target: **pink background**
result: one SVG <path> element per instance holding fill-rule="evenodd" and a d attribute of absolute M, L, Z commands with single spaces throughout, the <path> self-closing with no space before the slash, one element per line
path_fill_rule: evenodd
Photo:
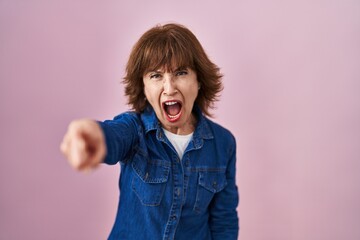
<path fill-rule="evenodd" d="M 117 206 L 119 166 L 102 166 L 99 170 L 90 174 L 81 174 L 72 170 L 59 152 L 59 144 L 70 120 L 85 117 L 97 119 L 107 119 L 128 109 L 123 96 L 123 87 L 120 83 L 131 47 L 143 32 L 158 23 L 173 21 L 186 25 L 197 35 L 209 55 L 223 70 L 225 88 L 215 114 L 215 120 L 230 129 L 236 136 L 238 144 L 238 163 L 237 180 L 241 194 L 239 212 L 241 220 L 240 238 L 247 240 L 311 240 L 360 239 L 360 7 L 360 2 L 356 0 L 303 0 L 283 1 L 279 0 L 209 1 L 158 1 L 136 0 L 126 4 L 121 1 L 69 0 L 44 1 L 0 0 L 0 239 L 8 240 L 19 239 L 106 239 L 113 223 Z"/>

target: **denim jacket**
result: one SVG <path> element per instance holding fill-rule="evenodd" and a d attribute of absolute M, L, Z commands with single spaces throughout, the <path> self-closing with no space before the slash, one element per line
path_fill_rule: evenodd
<path fill-rule="evenodd" d="M 177 152 L 166 137 L 153 110 L 149 105 L 143 113 L 128 112 L 118 115 L 113 120 L 109 120 L 99 123 L 103 130 L 105 136 L 107 148 L 107 155 L 104 162 L 108 164 L 121 163 L 121 172 L 119 181 L 120 195 L 117 216 L 112 230 L 108 239 L 139 239 L 143 240 L 150 239 L 158 240 L 179 239 L 189 239 L 203 240 L 207 239 L 236 240 L 238 235 L 238 218 L 236 209 L 238 204 L 238 193 L 235 178 L 236 144 L 233 135 L 227 130 L 206 118 L 197 107 L 194 108 L 198 119 L 197 125 L 192 139 L 186 149 L 183 158 L 179 159 Z"/>

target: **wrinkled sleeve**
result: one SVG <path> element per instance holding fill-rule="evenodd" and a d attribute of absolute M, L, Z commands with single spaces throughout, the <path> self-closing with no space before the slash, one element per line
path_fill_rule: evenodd
<path fill-rule="evenodd" d="M 239 221 L 236 208 L 237 208 L 239 200 L 238 192 L 235 179 L 236 175 L 236 145 L 235 138 L 233 138 L 232 145 L 229 149 L 229 160 L 226 172 L 226 176 L 227 184 L 225 188 L 214 196 L 210 206 L 210 217 L 209 222 L 212 233 L 213 240 L 221 240 L 225 239 L 230 240 L 238 240 L 239 225 Z"/>
<path fill-rule="evenodd" d="M 138 140 L 138 125 L 136 115 L 129 113 L 125 113 L 116 117 L 112 120 L 107 120 L 102 122 L 98 122 L 103 131 L 105 137 L 107 152 L 104 163 L 111 165 L 118 163 L 116 162 L 126 163 L 131 154 L 133 147 L 137 144 Z"/>

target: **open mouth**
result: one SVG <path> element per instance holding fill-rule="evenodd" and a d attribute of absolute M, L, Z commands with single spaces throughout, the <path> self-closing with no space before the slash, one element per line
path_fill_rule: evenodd
<path fill-rule="evenodd" d="M 166 114 L 167 119 L 172 122 L 176 121 L 180 118 L 181 114 L 181 110 L 182 106 L 181 102 L 174 100 L 172 101 L 167 101 L 163 103 L 163 108 Z"/>

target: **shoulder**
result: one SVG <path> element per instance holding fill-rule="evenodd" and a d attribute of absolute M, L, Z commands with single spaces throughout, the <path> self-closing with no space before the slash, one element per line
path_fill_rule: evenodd
<path fill-rule="evenodd" d="M 208 125 L 213 135 L 216 140 L 220 140 L 226 144 L 229 145 L 236 145 L 236 140 L 234 136 L 231 132 L 231 131 L 221 125 L 206 117 L 204 117 L 204 118 Z"/>
<path fill-rule="evenodd" d="M 112 127 L 110 128 L 117 127 L 115 128 L 124 127 L 134 128 L 136 129 L 140 124 L 141 123 L 140 118 L 140 114 L 133 111 L 126 111 L 128 112 L 124 112 L 117 115 L 112 119 L 103 121 L 101 124 L 103 127 Z"/>
<path fill-rule="evenodd" d="M 139 119 L 139 116 L 140 114 L 136 112 L 132 111 L 128 111 L 121 113 L 115 116 L 113 120 L 119 120 L 124 119 L 124 120 L 128 119 L 130 120 L 134 119 L 135 120 Z"/>
<path fill-rule="evenodd" d="M 137 124 L 140 124 L 141 120 L 140 114 L 141 115 L 142 114 L 132 111 L 127 111 L 122 113 L 121 113 L 115 116 L 112 121 L 119 122 L 125 122 Z"/>

